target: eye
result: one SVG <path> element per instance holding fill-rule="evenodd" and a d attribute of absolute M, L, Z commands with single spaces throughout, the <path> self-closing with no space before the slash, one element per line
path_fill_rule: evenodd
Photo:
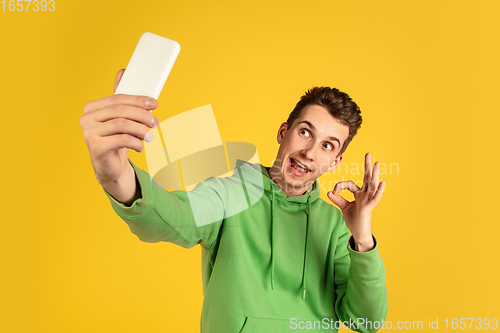
<path fill-rule="evenodd" d="M 329 143 L 325 143 L 323 146 L 325 149 L 330 150 L 330 151 L 334 149 L 334 146 L 333 145 Z"/>
<path fill-rule="evenodd" d="M 302 129 L 299 131 L 301 135 L 308 137 L 310 136 L 310 135 L 309 131 L 305 129 Z"/>

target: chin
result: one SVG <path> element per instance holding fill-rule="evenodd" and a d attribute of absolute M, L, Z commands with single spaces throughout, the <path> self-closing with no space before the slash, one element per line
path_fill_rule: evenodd
<path fill-rule="evenodd" d="M 306 175 L 306 177 L 304 177 L 296 178 L 288 174 L 285 174 L 284 177 L 286 185 L 292 188 L 296 189 L 303 188 L 307 188 L 313 184 L 316 179 L 313 175 Z"/>

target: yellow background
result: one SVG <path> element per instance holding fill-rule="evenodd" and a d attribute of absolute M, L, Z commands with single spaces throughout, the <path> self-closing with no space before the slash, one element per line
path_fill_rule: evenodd
<path fill-rule="evenodd" d="M 115 72 L 125 67 L 142 32 L 149 31 L 179 41 L 182 49 L 160 98 L 156 116 L 161 120 L 202 105 L 212 104 L 223 141 L 252 142 L 258 149 L 261 161 L 269 166 L 277 151 L 276 132 L 303 92 L 314 85 L 334 86 L 349 93 L 362 109 L 364 125 L 344 156 L 344 164 L 362 163 L 364 153 L 371 152 L 376 161 L 398 164 L 400 172 L 382 176 L 388 187 L 372 219 L 386 268 L 390 307 L 387 321 L 404 321 L 440 319 L 440 329 L 444 331 L 444 318 L 500 318 L 498 272 L 499 205 L 498 150 L 499 5 L 497 1 L 243 1 L 58 1 L 54 12 L 0 12 L 1 44 L 0 62 L 2 117 L 2 214 L 0 247 L 2 252 L 0 331 L 10 332 L 198 332 L 202 295 L 199 247 L 187 250 L 166 243 L 150 244 L 140 242 L 115 214 L 96 180 L 78 121 L 85 103 L 112 94 Z M 131 159 L 146 169 L 144 154 L 131 153 Z M 321 181 L 342 180 L 338 173 Z M 362 180 L 358 174 L 348 179 Z"/>

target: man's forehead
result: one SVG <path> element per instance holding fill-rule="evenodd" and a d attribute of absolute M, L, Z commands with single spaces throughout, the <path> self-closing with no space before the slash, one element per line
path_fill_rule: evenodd
<path fill-rule="evenodd" d="M 338 119 L 333 116 L 324 108 L 318 105 L 310 105 L 303 109 L 303 111 L 296 121 L 297 126 L 303 125 L 305 124 L 313 130 L 321 133 L 331 139 L 336 138 L 342 143 L 346 140 L 349 134 L 349 127 L 341 123 Z"/>

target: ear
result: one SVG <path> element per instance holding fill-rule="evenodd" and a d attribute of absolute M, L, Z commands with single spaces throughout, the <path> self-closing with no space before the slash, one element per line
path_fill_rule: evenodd
<path fill-rule="evenodd" d="M 277 134 L 277 138 L 278 144 L 282 144 L 281 143 L 284 137 L 285 133 L 287 129 L 287 123 L 285 122 L 283 122 L 280 127 Z"/>
<path fill-rule="evenodd" d="M 330 172 L 334 170 L 339 165 L 343 158 L 343 155 L 341 155 L 337 157 L 330 166 L 327 170 L 327 172 Z"/>

